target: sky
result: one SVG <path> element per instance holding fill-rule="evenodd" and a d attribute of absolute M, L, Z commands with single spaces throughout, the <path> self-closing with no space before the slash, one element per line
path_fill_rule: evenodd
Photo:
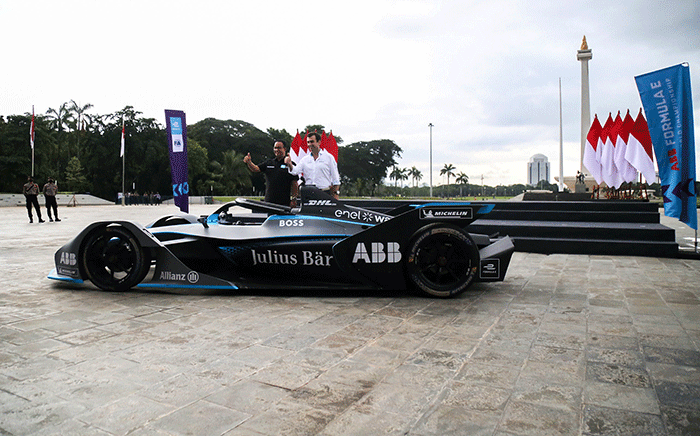
<path fill-rule="evenodd" d="M 470 183 L 494 186 L 527 183 L 527 163 L 534 154 L 545 154 L 551 163 L 552 179 L 560 173 L 560 79 L 561 87 L 564 176 L 574 176 L 579 167 L 581 132 L 581 63 L 575 58 L 585 36 L 594 58 L 589 62 L 591 120 L 596 113 L 603 123 L 610 112 L 637 115 L 641 106 L 634 76 L 686 62 L 690 65 L 696 135 L 700 117 L 700 8 L 698 0 L 536 1 L 356 0 L 352 1 L 274 0 L 237 1 L 123 0 L 0 0 L 0 90 L 0 116 L 44 112 L 71 100 L 92 105 L 91 114 L 109 114 L 129 106 L 164 125 L 164 109 L 185 110 L 188 125 L 206 118 L 244 120 L 261 129 L 285 129 L 292 134 L 310 124 L 321 124 L 348 143 L 390 138 L 403 150 L 398 167 L 416 167 L 424 174 L 421 182 L 429 185 L 432 131 L 432 186 L 447 183 L 439 173 L 446 163 L 469 176 Z"/>

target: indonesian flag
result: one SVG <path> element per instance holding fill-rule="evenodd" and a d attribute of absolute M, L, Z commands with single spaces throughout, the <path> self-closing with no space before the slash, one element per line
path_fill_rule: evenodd
<path fill-rule="evenodd" d="M 623 181 L 626 182 L 635 182 L 637 175 L 637 170 L 627 161 L 625 157 L 629 135 L 634 125 L 634 121 L 630 115 L 628 110 L 624 121 L 621 120 L 619 111 L 614 124 L 620 124 L 617 140 L 615 145 L 614 162 Z"/>
<path fill-rule="evenodd" d="M 32 106 L 32 117 L 30 129 L 30 143 L 32 151 L 34 149 L 35 135 L 35 121 L 34 106 Z"/>
<path fill-rule="evenodd" d="M 601 136 L 602 144 L 601 161 L 600 159 L 603 180 L 609 187 L 618 188 L 622 182 L 614 162 L 614 146 L 617 136 L 617 128 L 610 112 L 608 119 L 603 127 Z"/>
<path fill-rule="evenodd" d="M 599 141 L 602 129 L 601 125 L 596 115 L 587 135 L 587 139 L 584 151 L 583 162 L 585 167 L 594 178 L 597 184 L 601 184 L 603 180 L 602 175 L 601 167 L 599 159 L 600 153 Z"/>
<path fill-rule="evenodd" d="M 640 171 L 648 183 L 654 183 L 656 179 L 656 174 L 654 165 L 652 141 L 650 137 L 648 125 L 642 113 L 641 107 L 630 134 L 625 155 L 626 159 L 635 168 Z"/>
<path fill-rule="evenodd" d="M 290 156 L 293 162 L 298 163 L 307 153 L 308 148 L 306 144 L 305 139 L 302 139 L 300 135 L 298 129 L 296 135 L 293 140 L 290 149 Z"/>
<path fill-rule="evenodd" d="M 327 135 L 325 139 L 326 147 L 325 146 L 326 151 L 330 153 L 335 159 L 336 163 L 338 162 L 338 146 L 334 136 L 333 137 L 332 130 L 329 135 Z"/>
<path fill-rule="evenodd" d="M 125 146 L 125 130 L 124 117 L 123 120 L 122 125 L 121 142 L 120 157 L 122 157 L 124 156 Z"/>

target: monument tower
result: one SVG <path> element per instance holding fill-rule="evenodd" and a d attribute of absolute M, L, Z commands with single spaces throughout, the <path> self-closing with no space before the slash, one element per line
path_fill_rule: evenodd
<path fill-rule="evenodd" d="M 592 57 L 592 51 L 588 46 L 585 35 L 584 34 L 581 46 L 577 53 L 577 58 L 581 63 L 581 137 L 580 160 L 580 171 L 587 176 L 591 174 L 585 167 L 583 161 L 587 135 L 591 125 L 590 114 L 589 72 L 588 67 L 588 62 Z"/>

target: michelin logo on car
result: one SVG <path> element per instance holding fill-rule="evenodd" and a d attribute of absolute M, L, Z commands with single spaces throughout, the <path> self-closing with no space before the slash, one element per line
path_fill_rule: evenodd
<path fill-rule="evenodd" d="M 431 219 L 472 219 L 473 215 L 473 212 L 471 208 L 422 208 L 420 211 L 420 219 L 430 220 Z"/>

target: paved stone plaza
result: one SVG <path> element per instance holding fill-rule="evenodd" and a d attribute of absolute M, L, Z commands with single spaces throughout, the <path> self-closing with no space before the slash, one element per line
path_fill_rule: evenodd
<path fill-rule="evenodd" d="M 132 219 L 144 224 L 176 209 L 172 206 L 85 206 L 59 209 L 62 223 L 29 224 L 23 207 L 0 207 L 0 435 L 495 435 L 699 435 L 700 429 L 700 260 L 515 253 L 505 283 L 475 285 L 458 299 L 438 300 L 397 293 L 356 293 L 310 294 L 275 291 L 251 293 L 106 293 L 93 288 L 71 289 L 46 279 L 56 250 L 89 223 L 106 218 Z M 192 206 L 193 214 L 211 213 L 213 206 Z"/>

